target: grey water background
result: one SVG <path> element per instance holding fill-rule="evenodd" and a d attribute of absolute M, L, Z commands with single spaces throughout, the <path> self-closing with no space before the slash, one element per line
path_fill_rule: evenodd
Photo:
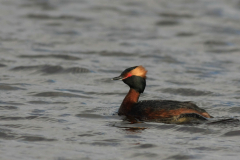
<path fill-rule="evenodd" d="M 122 100 L 128 91 L 128 87 L 120 81 L 111 81 L 110 78 L 117 76 L 126 68 L 142 64 L 148 71 L 147 87 L 139 100 L 150 99 L 166 99 L 186 101 L 193 101 L 217 119 L 227 117 L 240 118 L 240 0 L 234 0 L 130 0 L 35 0 L 0 0 L 0 128 L 0 159 L 23 160 L 35 159 L 72 160 L 89 160 L 158 159 L 177 160 L 181 159 L 224 160 L 238 160 L 240 156 L 240 124 L 236 122 L 209 125 L 204 123 L 196 125 L 180 125 L 149 122 L 132 124 L 124 120 L 116 114 Z"/>

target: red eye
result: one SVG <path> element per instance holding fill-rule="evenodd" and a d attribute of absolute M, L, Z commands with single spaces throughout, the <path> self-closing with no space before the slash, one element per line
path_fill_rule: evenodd
<path fill-rule="evenodd" d="M 131 73 L 127 73 L 127 75 L 123 78 L 125 79 L 132 76 L 132 74 Z"/>

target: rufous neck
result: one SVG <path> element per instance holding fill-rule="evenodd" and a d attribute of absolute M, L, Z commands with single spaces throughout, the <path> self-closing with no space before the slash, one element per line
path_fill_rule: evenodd
<path fill-rule="evenodd" d="M 119 109 L 118 114 L 121 115 L 128 115 L 128 114 L 131 110 L 131 109 L 136 102 L 137 104 L 140 94 L 140 93 L 135 90 L 131 88 L 130 89 L 128 93 L 124 99 Z"/>

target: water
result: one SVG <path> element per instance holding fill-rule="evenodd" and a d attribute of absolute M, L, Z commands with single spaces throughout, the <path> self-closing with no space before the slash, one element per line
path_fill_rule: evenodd
<path fill-rule="evenodd" d="M 117 76 L 125 69 L 137 65 L 143 65 L 148 71 L 147 88 L 139 99 L 166 99 L 186 101 L 193 101 L 217 119 L 226 118 L 240 118 L 240 16 L 240 0 L 178 0 L 174 1 L 162 0 L 131 0 L 112 1 L 108 0 L 17 0 L 0 0 L 0 7 L 0 106 L 0 159 L 26 159 L 80 160 L 97 159 L 107 160 L 136 159 L 202 159 L 235 160 L 239 159 L 240 144 L 239 140 L 240 130 L 240 123 L 236 122 L 217 124 L 206 124 L 180 125 L 149 122 L 132 124 L 124 120 L 116 114 L 123 98 L 128 91 L 128 87 L 120 81 L 111 81 L 110 78 Z"/>

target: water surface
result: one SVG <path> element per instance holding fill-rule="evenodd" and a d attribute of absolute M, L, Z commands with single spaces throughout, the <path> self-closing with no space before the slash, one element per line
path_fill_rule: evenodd
<path fill-rule="evenodd" d="M 127 86 L 120 81 L 111 81 L 110 78 L 117 76 L 126 68 L 142 64 L 148 71 L 147 87 L 139 100 L 150 99 L 166 99 L 186 101 L 193 101 L 217 119 L 228 118 L 240 118 L 240 0 L 200 0 L 196 1 L 188 0 L 169 1 L 165 0 L 134 0 L 130 1 L 124 0 L 119 1 L 101 0 L 70 0 L 66 1 L 58 0 L 0 0 L 0 108 L 1 112 L 0 117 L 0 159 L 25 159 L 84 160 L 91 159 L 114 160 L 129 159 L 169 159 L 173 160 L 186 159 L 199 159 L 238 160 L 240 155 L 240 127 L 238 122 L 215 124 L 201 124 L 181 125 L 150 122 L 132 124 L 118 116 L 116 112 L 128 90 Z"/>

